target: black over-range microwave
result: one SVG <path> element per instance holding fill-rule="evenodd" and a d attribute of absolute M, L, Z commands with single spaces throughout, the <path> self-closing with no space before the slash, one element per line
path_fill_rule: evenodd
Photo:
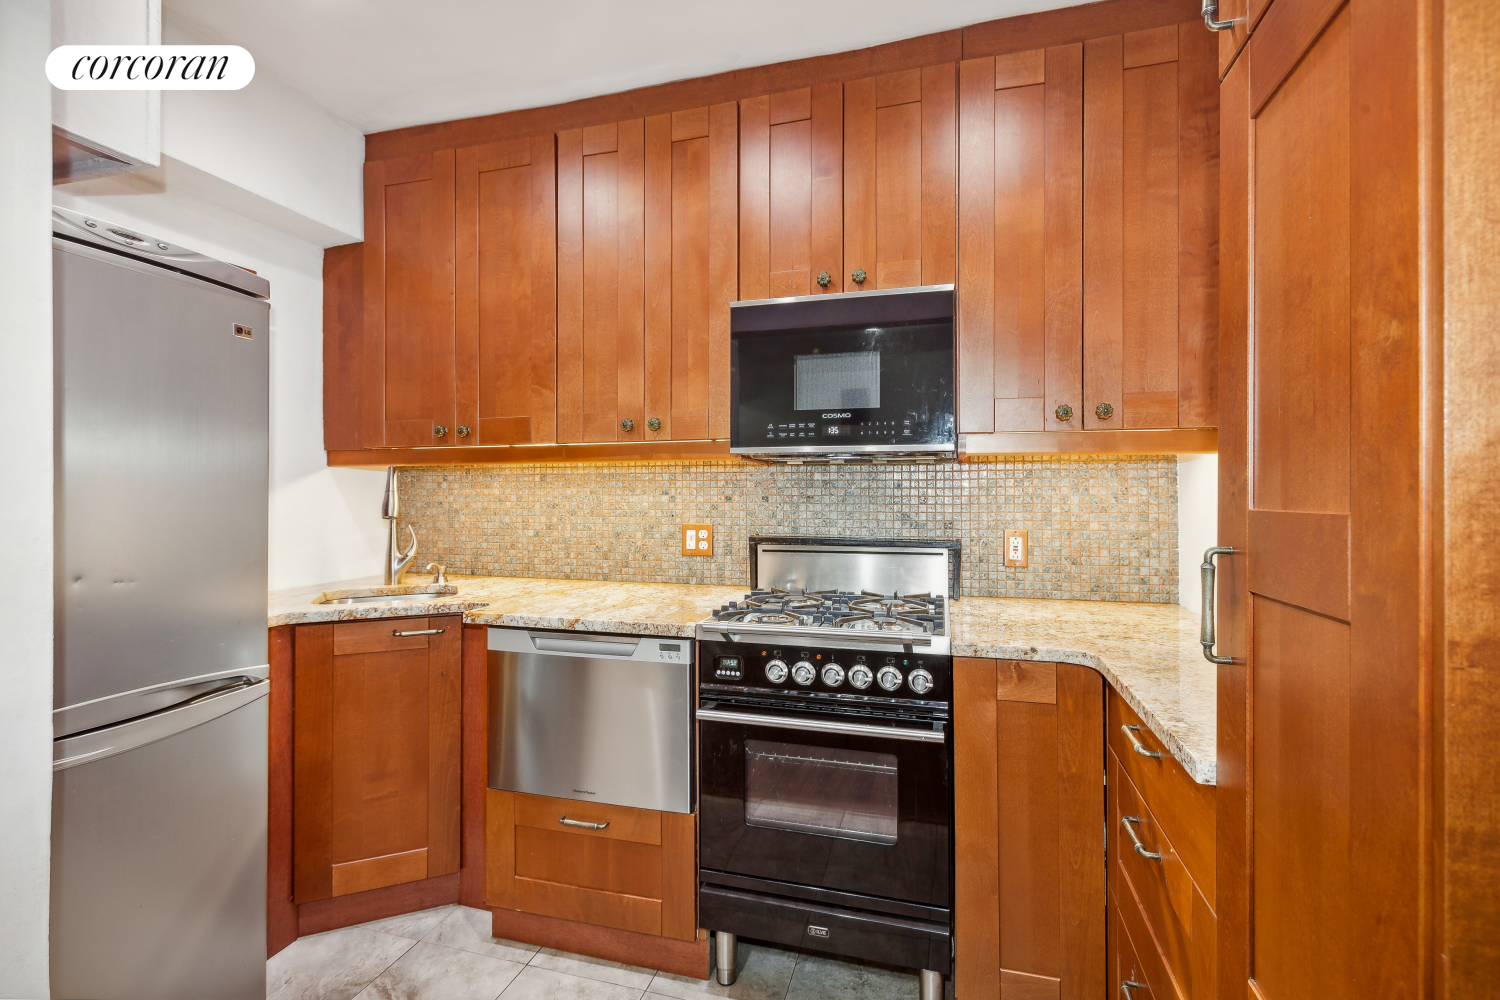
<path fill-rule="evenodd" d="M 943 459 L 956 455 L 954 285 L 947 285 L 737 302 L 731 304 L 731 452 L 784 461 L 877 460 L 882 458 Z"/>

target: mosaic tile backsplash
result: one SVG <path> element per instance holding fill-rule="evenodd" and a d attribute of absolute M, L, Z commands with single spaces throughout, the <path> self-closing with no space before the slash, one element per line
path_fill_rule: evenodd
<path fill-rule="evenodd" d="M 766 466 L 734 461 L 711 461 L 420 467 L 401 470 L 402 530 L 411 523 L 420 538 L 420 563 L 443 562 L 451 573 L 522 577 L 746 585 L 749 535 L 959 539 L 963 543 L 961 591 L 976 596 L 1177 603 L 1176 459 L 1172 456 L 1005 456 L 944 465 Z M 716 543 L 712 557 L 681 556 L 679 529 L 685 523 L 713 523 Z M 1029 530 L 1030 567 L 1005 568 L 1002 532 L 1009 527 Z"/>

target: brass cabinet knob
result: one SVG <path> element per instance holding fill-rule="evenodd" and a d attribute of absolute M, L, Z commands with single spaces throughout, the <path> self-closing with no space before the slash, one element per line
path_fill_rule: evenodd
<path fill-rule="evenodd" d="M 653 417 L 648 419 L 647 424 L 648 429 L 652 431 L 659 431 L 662 426 L 662 422 L 659 418 Z"/>
<path fill-rule="evenodd" d="M 435 425 L 433 429 L 434 436 L 443 437 L 448 433 L 448 429 L 444 426 L 440 425 Z"/>
<path fill-rule="evenodd" d="M 1069 421 L 1073 415 L 1073 408 L 1068 404 L 1060 404 L 1055 411 L 1056 418 L 1060 421 Z"/>
<path fill-rule="evenodd" d="M 831 283 L 831 275 L 826 271 L 821 271 L 816 278 L 816 283 L 823 288 L 827 288 Z"/>
<path fill-rule="evenodd" d="M 857 284 L 863 285 L 867 278 L 867 274 L 865 270 L 861 269 L 855 269 L 851 275 L 851 279 Z"/>
<path fill-rule="evenodd" d="M 471 435 L 471 430 L 468 426 L 460 425 L 457 429 L 458 436 L 462 438 Z"/>
<path fill-rule="evenodd" d="M 1112 405 L 1108 403 L 1101 403 L 1096 408 L 1095 412 L 1097 417 L 1102 420 L 1107 420 L 1113 415 L 1114 409 Z"/>
<path fill-rule="evenodd" d="M 635 422 L 629 418 L 621 419 L 620 425 L 622 430 L 627 433 L 633 431 L 635 428 Z"/>

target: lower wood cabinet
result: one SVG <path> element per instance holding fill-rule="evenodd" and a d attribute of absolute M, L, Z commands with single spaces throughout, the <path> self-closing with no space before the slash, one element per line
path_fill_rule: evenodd
<path fill-rule="evenodd" d="M 486 903 L 492 907 L 690 942 L 697 938 L 696 903 L 697 849 L 695 815 L 590 803 L 488 789 L 486 795 Z"/>
<path fill-rule="evenodd" d="M 294 637 L 293 784 L 293 901 L 299 904 L 455 873 L 460 867 L 461 625 L 459 616 L 367 620 L 296 626 Z"/>
<path fill-rule="evenodd" d="M 954 663 L 955 817 L 955 994 L 965 1000 L 1053 1000 L 1104 997 L 1106 989 L 1106 884 L 1103 776 L 1104 681 L 1090 668 L 1067 664 L 956 658 Z"/>
<path fill-rule="evenodd" d="M 1197 785 L 1115 691 L 1109 691 L 1107 742 L 1109 889 L 1112 914 L 1110 949 L 1111 987 L 1124 997 L 1121 982 L 1141 982 L 1145 988 L 1132 988 L 1136 1000 L 1148 997 L 1207 1000 L 1215 995 L 1216 921 L 1213 899 L 1215 809 L 1213 786 Z"/>

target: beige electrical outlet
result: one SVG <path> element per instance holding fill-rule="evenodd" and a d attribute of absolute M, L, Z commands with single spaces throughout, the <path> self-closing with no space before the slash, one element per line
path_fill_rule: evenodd
<path fill-rule="evenodd" d="M 708 524 L 689 524 L 683 525 L 680 535 L 682 543 L 682 556 L 713 556 L 713 526 Z"/>
<path fill-rule="evenodd" d="M 1028 566 L 1029 556 L 1028 530 L 1023 529 L 1006 529 L 1004 533 L 1004 563 L 1005 567 L 1024 568 Z"/>

